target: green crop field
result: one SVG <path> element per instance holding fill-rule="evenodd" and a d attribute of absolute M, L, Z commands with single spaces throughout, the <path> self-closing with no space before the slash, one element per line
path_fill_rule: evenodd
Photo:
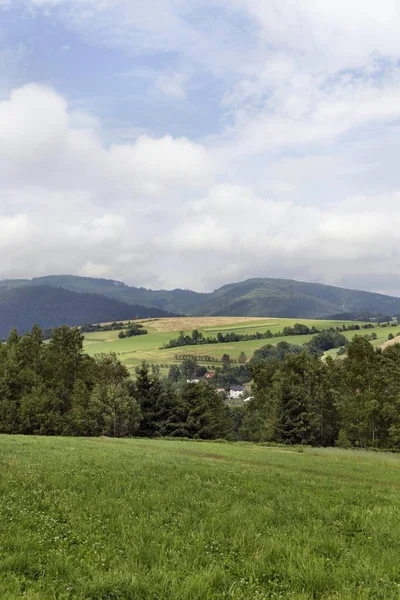
<path fill-rule="evenodd" d="M 349 322 L 297 319 L 283 319 L 275 318 L 267 319 L 251 318 L 215 317 L 185 318 L 158 319 L 142 322 L 149 332 L 145 335 L 122 339 L 118 338 L 118 331 L 86 333 L 84 345 L 86 353 L 92 355 L 104 352 L 115 352 L 121 361 L 132 371 L 144 360 L 152 364 L 173 364 L 175 354 L 196 354 L 213 356 L 218 362 L 225 352 L 233 359 L 237 359 L 242 351 L 250 359 L 256 350 L 268 343 L 275 345 L 283 340 L 295 344 L 303 344 L 311 340 L 311 335 L 280 337 L 270 339 L 254 340 L 230 343 L 195 346 L 189 346 L 164 350 L 159 349 L 171 339 L 178 337 L 180 329 L 189 334 L 195 327 L 206 336 L 216 337 L 219 331 L 224 333 L 231 332 L 242 334 L 264 333 L 269 329 L 273 333 L 280 332 L 285 326 L 292 326 L 298 322 L 306 324 L 310 329 L 313 325 L 320 330 L 349 324 Z M 392 327 L 374 329 L 378 337 L 373 344 L 378 345 L 386 341 L 389 333 L 396 334 L 400 329 L 400 325 Z M 357 332 L 349 331 L 344 334 L 350 340 Z M 371 333 L 371 330 L 360 330 L 361 334 Z M 334 356 L 338 350 L 334 350 L 329 353 Z"/>
<path fill-rule="evenodd" d="M 394 600 L 400 597 L 399 547 L 400 543 L 400 458 L 395 455 L 327 449 L 302 449 L 233 444 L 134 439 L 128 440 L 0 436 L 0 599 L 7 600 L 22 598 L 29 600 L 248 600 L 289 599 Z"/>

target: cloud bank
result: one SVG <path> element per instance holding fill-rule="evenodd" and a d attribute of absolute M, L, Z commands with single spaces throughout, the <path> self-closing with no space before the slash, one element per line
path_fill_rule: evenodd
<path fill-rule="evenodd" d="M 22 0 L 17 4 L 24 19 L 45 15 L 90 46 L 131 58 L 134 65 L 144 57 L 155 64 L 147 74 L 150 90 L 196 116 L 204 99 L 204 87 L 207 82 L 207 108 L 213 116 L 214 130 L 192 136 L 176 134 L 176 123 L 169 120 L 168 105 L 163 114 L 154 114 L 154 122 L 162 121 L 163 136 L 146 130 L 127 142 L 112 132 L 121 115 L 111 115 L 111 123 L 102 121 L 94 111 L 76 107 L 76 97 L 53 82 L 27 82 L 10 87 L 0 101 L 0 277 L 28 277 L 59 272 L 115 278 L 137 285 L 209 289 L 230 281 L 255 276 L 290 277 L 400 294 L 398 233 L 400 229 L 400 176 L 398 167 L 400 106 L 400 14 L 393 0 L 340 2 L 330 5 L 303 0 L 294 7 L 290 1 L 233 0 L 149 1 L 144 5 L 121 0 Z M 11 9 L 4 3 L 0 5 L 5 14 Z"/>

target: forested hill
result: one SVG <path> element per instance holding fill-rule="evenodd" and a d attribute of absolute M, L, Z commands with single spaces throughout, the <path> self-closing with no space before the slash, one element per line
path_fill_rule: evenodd
<path fill-rule="evenodd" d="M 73 326 L 85 323 L 96 323 L 117 320 L 126 320 L 136 318 L 171 316 L 160 309 L 127 304 L 96 294 L 81 294 L 64 289 L 55 287 L 39 285 L 13 287 L 0 284 L 0 338 L 7 337 L 11 329 L 15 327 L 21 334 L 31 329 L 32 325 L 37 324 L 44 329 L 58 326 L 65 324 Z"/>
<path fill-rule="evenodd" d="M 188 290 L 152 290 L 130 286 L 118 281 L 63 275 L 58 275 L 27 280 L 16 280 L 0 281 L 0 295 L 2 289 L 13 289 L 17 287 L 48 286 L 62 288 L 79 293 L 93 293 L 128 304 L 156 308 L 172 313 L 197 316 L 208 315 L 239 316 L 261 316 L 303 318 L 322 318 L 345 313 L 365 313 L 389 315 L 400 315 L 400 298 L 362 291 L 345 289 L 321 284 L 300 282 L 294 280 L 259 278 L 226 285 L 210 293 L 199 293 Z"/>
<path fill-rule="evenodd" d="M 301 282 L 281 279 L 251 279 L 246 281 L 232 284 L 228 284 L 213 292 L 203 306 L 201 314 L 249 316 L 263 316 L 317 318 L 323 318 L 335 314 L 347 313 L 400 314 L 400 298 L 392 297 L 380 294 L 356 290 L 351 290 L 322 284 Z"/>
<path fill-rule="evenodd" d="M 189 315 L 197 315 L 203 301 L 210 295 L 198 293 L 188 290 L 160 290 L 156 291 L 127 285 L 121 282 L 107 279 L 83 277 L 67 275 L 54 275 L 27 280 L 0 280 L 0 294 L 2 289 L 12 289 L 16 287 L 21 287 L 42 285 L 62 288 L 79 293 L 94 293 L 128 304 L 157 308 L 170 313 Z"/>

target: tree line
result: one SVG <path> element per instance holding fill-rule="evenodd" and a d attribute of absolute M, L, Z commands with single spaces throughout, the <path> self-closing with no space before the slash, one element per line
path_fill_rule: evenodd
<path fill-rule="evenodd" d="M 203 379 L 197 384 L 186 383 L 185 377 L 194 372 L 195 364 L 182 364 L 180 375 L 176 373 L 166 380 L 144 363 L 138 368 L 134 380 L 114 354 L 102 354 L 92 358 L 83 352 L 83 337 L 80 331 L 63 326 L 54 330 L 49 343 L 44 343 L 42 331 L 35 326 L 29 334 L 19 336 L 15 330 L 0 348 L 0 432 L 45 435 L 98 436 L 167 436 L 210 439 L 241 440 L 329 446 L 368 447 L 400 449 L 400 345 L 396 344 L 385 349 L 376 349 L 362 336 L 357 336 L 347 344 L 345 353 L 340 360 L 324 359 L 301 346 L 281 342 L 275 346 L 267 345 L 256 352 L 251 360 L 240 366 L 224 365 L 221 374 L 229 384 L 231 369 L 238 369 L 237 375 L 252 380 L 252 399 L 241 406 L 230 406 L 211 383 Z"/>
<path fill-rule="evenodd" d="M 12 331 L 6 342 L 0 345 L 0 433 L 17 434 L 130 437 L 134 435 L 141 436 L 181 436 L 211 439 L 233 435 L 228 406 L 214 388 L 205 382 L 199 386 L 184 385 L 179 387 L 163 380 L 144 363 L 137 371 L 136 379 L 132 380 L 126 367 L 120 363 L 115 354 L 100 354 L 93 358 L 83 352 L 83 337 L 79 329 L 65 326 L 53 330 L 50 342 L 44 343 L 42 330 L 35 326 L 29 334 L 19 336 L 16 331 Z"/>
<path fill-rule="evenodd" d="M 334 331 L 326 330 L 314 335 L 310 341 L 302 345 L 294 344 L 290 344 L 291 347 L 296 348 L 297 354 L 305 350 L 318 356 L 322 356 L 324 352 L 331 349 L 338 348 L 344 351 L 345 347 L 348 342 L 347 338 L 341 333 Z M 175 360 L 180 361 L 186 360 L 191 358 L 197 361 L 204 362 L 211 364 L 222 363 L 237 363 L 244 364 L 247 360 L 246 354 L 242 351 L 237 359 L 233 358 L 224 353 L 220 359 L 209 355 L 197 354 L 174 354 Z M 269 349 L 287 347 L 288 343 L 286 341 L 282 341 L 275 346 L 268 344 L 262 348 Z M 378 335 L 374 332 L 371 334 L 365 334 L 364 338 L 370 340 L 376 339 Z"/>
<path fill-rule="evenodd" d="M 114 322 L 107 324 L 83 324 L 80 328 L 81 333 L 105 332 L 112 331 L 117 331 L 129 328 L 134 324 L 131 321 L 127 322 L 126 321 L 118 322 L 114 321 Z"/>
<path fill-rule="evenodd" d="M 400 343 L 384 349 L 375 349 L 363 336 L 357 336 L 347 345 L 344 357 L 337 361 L 329 357 L 325 360 L 306 352 L 287 354 L 282 361 L 274 357 L 269 358 L 264 354 L 262 358 L 254 361 L 252 370 L 253 384 L 253 399 L 242 412 L 239 434 L 242 439 L 299 444 L 330 446 L 400 448 Z"/>
<path fill-rule="evenodd" d="M 293 326 L 284 327 L 282 331 L 273 333 L 268 329 L 265 333 L 257 332 L 253 334 L 242 334 L 233 332 L 229 332 L 225 334 L 219 331 L 216 337 L 209 336 L 205 337 L 204 334 L 196 329 L 193 330 L 191 335 L 187 334 L 183 331 L 180 331 L 178 338 L 169 340 L 161 349 L 167 349 L 184 346 L 226 343 L 277 338 L 278 337 L 300 335 L 312 335 L 322 333 L 322 331 L 327 331 L 331 333 L 337 332 L 354 331 L 358 331 L 362 328 L 369 329 L 376 327 L 372 323 L 368 323 L 361 325 L 353 324 L 338 326 L 335 328 L 331 327 L 325 330 L 319 330 L 313 325 L 310 329 L 306 324 L 297 323 Z"/>

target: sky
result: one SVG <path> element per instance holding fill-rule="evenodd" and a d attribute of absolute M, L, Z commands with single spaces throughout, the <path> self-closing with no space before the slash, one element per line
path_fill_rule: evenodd
<path fill-rule="evenodd" d="M 207 292 L 226 283 L 254 277 L 291 278 L 400 295 L 400 0 L 337 0 L 333 3 L 297 0 L 0 0 L 0 278 L 24 278 L 60 273 L 116 279 L 134 285 L 155 288 L 187 288 Z"/>

